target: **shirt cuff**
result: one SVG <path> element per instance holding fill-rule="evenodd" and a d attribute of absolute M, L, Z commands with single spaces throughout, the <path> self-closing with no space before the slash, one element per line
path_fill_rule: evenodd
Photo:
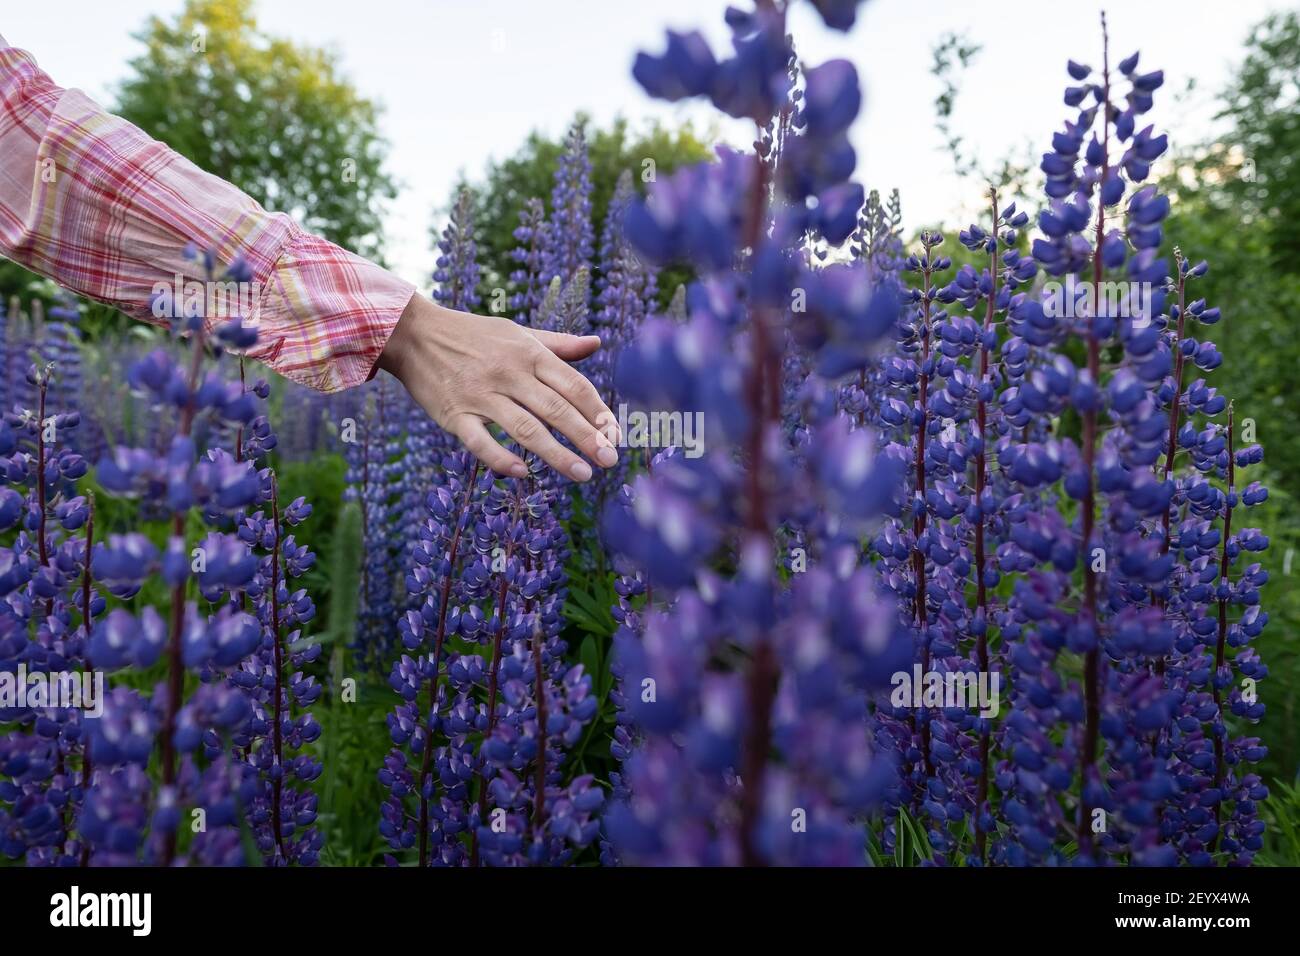
<path fill-rule="evenodd" d="M 258 329 L 258 341 L 246 354 L 265 363 L 286 378 L 316 390 L 331 392 L 361 384 L 374 375 L 378 358 L 416 290 L 413 284 L 323 239 L 304 232 L 294 226 L 263 288 L 249 322 Z"/>

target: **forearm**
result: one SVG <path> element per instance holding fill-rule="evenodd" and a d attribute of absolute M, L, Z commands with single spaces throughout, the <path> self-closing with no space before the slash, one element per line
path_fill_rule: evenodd
<path fill-rule="evenodd" d="M 246 352 L 292 380 L 327 392 L 361 383 L 382 363 L 432 417 L 499 474 L 526 475 L 526 462 L 494 440 L 486 425 L 497 421 L 518 443 L 576 481 L 590 479 L 592 467 L 552 435 L 553 427 L 590 459 L 607 468 L 617 463 L 617 427 L 595 388 L 567 363 L 582 359 L 600 347 L 599 339 L 528 330 L 501 316 L 477 316 L 445 309 L 414 293 L 414 286 L 322 239 L 304 233 L 287 215 L 269 213 L 234 186 L 206 173 L 126 121 L 108 114 L 81 93 L 56 86 L 22 50 L 0 47 L 0 253 L 84 295 L 111 304 L 143 320 L 161 322 L 192 301 L 189 283 L 199 283 L 205 323 L 225 322 L 232 310 L 213 312 L 201 260 L 184 255 L 191 243 L 211 252 L 219 263 L 243 262 L 236 315 L 259 330 L 256 345 Z M 156 298 L 169 292 L 172 308 L 155 310 Z"/>
<path fill-rule="evenodd" d="M 244 319 L 259 328 L 259 341 L 248 353 L 295 381 L 327 391 L 363 382 L 372 370 L 415 287 L 379 267 L 304 232 L 286 215 L 269 213 L 236 187 L 208 174 L 128 122 L 107 113 L 79 91 L 59 88 L 23 50 L 0 46 L 0 253 L 85 296 L 110 304 L 139 319 L 157 322 L 151 304 L 156 289 L 204 279 L 199 265 L 182 255 L 189 242 L 212 251 L 220 262 L 243 258 L 253 278 L 240 300 L 252 305 Z"/>

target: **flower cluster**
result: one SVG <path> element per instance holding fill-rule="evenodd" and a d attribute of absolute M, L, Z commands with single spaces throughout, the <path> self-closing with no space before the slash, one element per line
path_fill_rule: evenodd
<path fill-rule="evenodd" d="M 565 752 L 575 746 L 598 709 L 589 674 L 565 662 L 562 625 L 569 537 L 559 518 L 567 506 L 568 487 L 534 460 L 529 477 L 501 479 L 484 470 L 464 452 L 447 450 L 436 464 L 405 580 L 413 604 L 396 623 L 403 650 L 390 671 L 389 684 L 402 700 L 387 719 L 393 746 L 378 776 L 390 794 L 381 808 L 381 833 L 395 854 L 413 850 L 419 865 L 560 865 L 594 840 L 603 796 L 589 775 L 570 779 L 563 766 Z M 439 265 L 440 299 L 453 307 L 468 308 L 477 268 L 466 204 L 444 234 Z M 582 289 L 568 308 L 586 317 L 586 266 L 579 266 L 565 289 Z M 561 311 L 555 301 L 538 309 Z"/>
<path fill-rule="evenodd" d="M 5 554 L 4 661 L 70 684 L 77 675 L 98 697 L 69 707 L 66 700 L 34 700 L 13 715 L 19 729 L 3 739 L 4 852 L 51 864 L 234 864 L 247 862 L 239 831 L 246 819 L 269 862 L 314 862 L 321 841 L 310 827 L 315 798 L 284 785 L 284 771 L 308 781 L 320 768 L 307 758 L 283 759 L 284 749 L 311 741 L 320 731 L 308 715 L 291 713 L 314 699 L 313 680 L 284 671 L 313 657 L 286 629 L 311 619 L 311 603 L 303 591 L 288 593 L 286 580 L 307 570 L 313 557 L 281 529 L 305 519 L 311 508 L 299 499 L 280 512 L 273 470 L 254 466 L 276 443 L 256 404 L 269 388 L 226 381 L 205 366 L 228 345 L 246 346 L 256 334 L 237 318 L 217 324 L 189 314 L 173 316 L 173 330 L 184 344 L 179 362 L 171 349 L 156 349 L 131 364 L 128 385 L 160 423 L 157 446 L 116 446 L 104 454 L 95 476 L 107 494 L 148 501 L 168 527 L 162 547 L 140 532 L 96 534 L 93 498 L 77 495 L 75 483 L 89 468 L 64 437 L 79 425 L 78 415 L 48 408 L 56 364 L 33 367 L 28 376 L 36 407 L 10 416 L 0 437 L 7 483 L 28 492 L 3 489 L 4 522 L 25 525 Z M 60 364 L 72 363 L 68 336 L 48 333 L 73 316 L 69 313 L 46 325 L 46 350 Z M 211 253 L 200 258 L 209 281 L 247 281 L 246 268 L 236 261 L 219 280 Z M 170 595 L 161 610 L 141 600 L 142 591 L 152 579 Z M 103 676 L 129 668 L 145 678 L 104 687 Z M 200 441 L 227 439 L 201 453 Z M 269 501 L 272 516 L 250 509 Z"/>
<path fill-rule="evenodd" d="M 1144 182 L 1168 141 L 1140 121 L 1163 77 L 1138 71 L 1136 53 L 1112 72 L 1107 55 L 1098 74 L 1072 60 L 1065 104 L 1077 110 L 1042 159 L 1048 199 L 1028 256 L 1021 239 L 1030 217 L 992 195 L 990 218 L 958 235 L 977 265 L 965 265 L 945 284 L 935 278 L 952 264 L 935 251 L 942 238 L 928 233 L 905 269 L 915 276 L 912 320 L 900 327 L 899 354 L 883 357 L 845 402 L 907 461 L 912 481 L 871 546 L 911 619 L 917 671 L 962 685 L 1000 688 L 1007 713 L 971 708 L 970 701 L 893 699 L 876 714 L 906 773 L 884 816 L 881 846 L 892 848 L 900 813 L 924 820 L 931 862 L 944 863 L 963 852 L 970 863 L 1246 863 L 1260 844 L 1256 803 L 1266 792 L 1258 777 L 1239 768 L 1265 755 L 1256 737 L 1231 738 L 1226 715 L 1253 722 L 1263 716 L 1253 686 L 1267 672 L 1247 645 L 1268 620 L 1257 604 L 1266 573 L 1255 563 L 1230 580 L 1232 564 L 1268 543 L 1257 530 L 1231 532 L 1232 510 L 1267 497 L 1258 483 L 1239 499 L 1234 470 L 1261 459 L 1258 445 L 1235 453 L 1231 405 L 1201 378 L 1188 382 L 1188 365 L 1209 373 L 1223 360 L 1212 343 L 1190 339 L 1188 316 L 1212 326 L 1220 313 L 1188 298 L 1186 286 L 1209 267 L 1177 257 L 1176 276 L 1159 255 L 1168 201 Z"/>
<path fill-rule="evenodd" d="M 863 863 L 866 838 L 857 818 L 881 802 L 896 777 L 892 756 L 878 751 L 869 728 L 870 697 L 909 656 L 906 634 L 871 570 L 859 560 L 857 541 L 887 502 L 899 474 L 893 463 L 874 454 L 875 438 L 835 413 L 834 403 L 815 403 L 798 445 L 791 447 L 781 414 L 790 352 L 797 351 L 810 375 L 832 382 L 863 367 L 875 343 L 897 322 L 899 300 L 889 289 L 871 288 L 862 262 L 812 267 L 808 237 L 838 245 L 855 228 L 863 189 L 848 181 L 856 161 L 846 133 L 862 101 L 854 69 L 843 60 L 808 69 L 795 91 L 783 8 L 764 4 L 752 13 L 729 11 L 733 53 L 719 61 L 699 34 L 670 34 L 663 56 L 639 55 L 633 74 L 651 94 L 670 99 L 704 95 L 727 114 L 753 120 L 761 143 L 764 128 L 786 131 L 759 154 L 720 151 L 718 162 L 681 170 L 627 210 L 627 232 L 636 249 L 653 263 L 686 260 L 700 277 L 687 291 L 687 324 L 652 319 L 620 363 L 619 387 L 647 409 L 704 411 L 708 449 L 702 458 L 664 455 L 609 509 L 607 531 L 614 546 L 641 572 L 648 595 L 640 612 L 624 610 L 615 648 L 624 708 L 617 800 L 606 815 L 607 856 L 631 863 Z M 795 527 L 814 543 L 818 561 L 788 578 L 774 544 L 780 527 Z M 824 8 L 828 24 L 841 26 L 844 12 Z"/>
<path fill-rule="evenodd" d="M 1263 715 L 1255 684 L 1268 673 L 1249 644 L 1267 622 L 1258 593 L 1268 574 L 1242 556 L 1268 546 L 1259 530 L 1233 526 L 1241 510 L 1267 498 L 1260 484 L 1239 491 L 1237 472 L 1261 459 L 1260 446 L 1239 447 L 1230 404 L 1203 378 L 1223 361 L 1213 343 L 1191 339 L 1191 319 L 1209 327 L 1220 315 L 1186 290 L 1209 267 L 1178 257 L 1174 276 L 1160 256 L 1168 201 L 1145 181 L 1168 141 L 1141 121 L 1163 76 L 1137 70 L 1137 55 L 1098 72 L 1071 61 L 1065 103 L 1076 111 L 1043 159 L 1048 203 L 1029 242 L 1030 215 L 990 193 L 989 218 L 958 234 L 970 262 L 954 272 L 939 233 L 923 233 L 914 256 L 901 249 L 898 209 L 846 182 L 854 157 L 844 133 L 860 99 L 847 63 L 795 69 L 777 4 L 729 13 L 735 55 L 719 61 L 699 34 L 670 34 L 664 55 L 640 55 L 633 74 L 655 96 L 703 98 L 758 125 L 754 157 L 729 152 L 658 185 L 625 216 L 630 240 L 650 262 L 689 261 L 700 277 L 687 293 L 687 326 L 653 318 L 620 362 L 620 390 L 650 408 L 707 410 L 712 453 L 698 463 L 671 452 L 648 463 L 610 507 L 606 527 L 617 552 L 616 773 L 603 857 L 608 862 L 863 862 L 863 839 L 837 798 L 854 791 L 880 849 L 892 852 L 903 826 L 919 822 L 929 863 L 1246 863 L 1262 841 L 1257 807 L 1267 788 L 1245 768 L 1265 755 L 1257 738 L 1232 730 Z M 854 622 L 883 666 L 839 664 L 838 675 L 863 674 L 859 767 L 875 766 L 870 789 L 834 788 L 805 761 L 829 747 L 784 727 L 812 719 L 800 667 L 835 658 L 837 587 L 847 580 L 869 596 L 873 617 Z M 833 847 L 812 837 L 813 809 L 834 834 Z M 897 615 L 875 597 L 875 578 L 896 596 Z M 828 254 L 852 232 L 850 263 Z M 819 703 L 850 688 L 818 684 Z M 901 691 L 915 676 L 939 692 Z M 796 628 L 783 622 L 812 593 Z M 971 691 L 955 701 L 942 688 Z"/>
<path fill-rule="evenodd" d="M 59 370 L 53 363 L 30 366 L 24 380 L 36 400 L 30 409 L 17 405 L 0 420 L 0 531 L 16 530 L 12 543 L 0 549 L 0 673 L 11 683 L 11 693 L 21 681 L 26 692 L 0 704 L 0 722 L 11 727 L 0 738 L 0 854 L 36 865 L 76 865 L 89 855 L 83 836 L 76 833 L 76 821 L 83 809 L 91 770 L 87 749 L 87 711 L 61 698 L 60 687 L 72 686 L 94 695 L 94 683 L 83 678 L 90 670 L 88 633 L 106 603 L 91 583 L 88 553 L 94 541 L 93 499 L 78 493 L 78 481 L 89 471 L 85 459 L 69 446 L 81 419 L 75 411 L 60 410 L 51 403 L 51 395 L 65 393 L 54 385 Z M 79 701 L 93 710 L 95 700 Z"/>
<path fill-rule="evenodd" d="M 359 667 L 382 668 L 394 649 L 393 621 L 398 615 L 402 561 L 411 544 L 411 530 L 403 519 L 413 514 L 405 509 L 401 491 L 404 483 L 401 456 L 405 440 L 404 423 L 416 420 L 418 413 L 392 380 L 384 376 L 376 380 L 373 387 L 360 389 L 352 413 L 343 419 L 341 434 L 347 466 L 345 500 L 357 502 L 361 516 L 363 546 L 357 628 L 352 649 Z"/>
<path fill-rule="evenodd" d="M 1264 459 L 1252 419 L 1211 383 L 1225 356 L 1209 336 L 1224 316 L 1196 290 L 1209 269 L 1166 235 L 1170 201 L 1149 181 L 1169 142 L 1147 119 L 1164 79 L 1133 54 L 1113 65 L 1103 17 L 1100 67 L 1067 62 L 1066 119 L 1041 158 L 1045 200 L 1035 211 L 991 188 L 977 220 L 950 237 L 929 229 L 904 242 L 900 198 L 862 189 L 850 133 L 864 98 L 852 63 L 801 61 L 787 28 L 792 8 L 806 2 L 831 30 L 851 29 L 860 0 L 757 0 L 753 10 L 728 8 L 725 52 L 696 32 L 669 32 L 663 52 L 639 54 L 632 75 L 652 97 L 701 101 L 753 127 L 753 144 L 638 187 L 629 170 L 618 179 L 603 223 L 592 223 L 592 167 L 581 123 L 567 133 L 548 200 L 525 200 L 515 234 L 510 311 L 529 328 L 601 335 L 604 349 L 583 366 L 609 406 L 635 414 L 621 464 L 580 488 L 527 455 L 527 475 L 503 478 L 480 466 L 385 376 L 336 400 L 295 395 L 277 412 L 266 381 L 226 380 L 211 359 L 255 341 L 254 328 L 177 314 L 167 346 L 84 349 L 73 305 L 0 311 L 0 677 L 29 676 L 22 699 L 0 698 L 0 854 L 35 865 L 318 864 L 325 845 L 314 784 L 323 774 L 315 606 L 303 583 L 316 558 L 299 536 L 312 505 L 282 492 L 277 462 L 314 451 L 335 422 L 347 465 L 348 522 L 361 524 L 358 618 L 345 656 L 392 688 L 378 825 L 390 866 L 859 865 L 908 852 L 928 865 L 1249 865 L 1263 841 L 1259 682 L 1269 674 L 1253 644 L 1265 627 L 1266 537 L 1250 520 L 1269 490 L 1248 476 Z M 434 298 L 468 313 L 482 306 L 472 195 L 462 191 L 438 240 Z M 694 275 L 660 310 L 657 270 L 672 265 Z M 103 495 L 136 500 L 144 528 L 121 528 Z M 94 702 L 55 697 L 109 674 Z M 110 400 L 77 412 L 78 394 L 103 389 Z M 214 255 L 191 252 L 209 281 L 218 281 Z M 93 455 L 100 508 L 84 482 Z M 220 279 L 250 279 L 237 260 Z"/>

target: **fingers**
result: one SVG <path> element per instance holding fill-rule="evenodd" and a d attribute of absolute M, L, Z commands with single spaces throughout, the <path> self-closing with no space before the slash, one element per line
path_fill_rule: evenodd
<path fill-rule="evenodd" d="M 618 462 L 618 455 L 609 439 L 581 414 L 568 399 L 541 382 L 532 382 L 523 398 L 524 403 L 533 413 L 559 430 L 584 454 L 605 468 L 613 467 Z"/>
<path fill-rule="evenodd" d="M 601 347 L 600 337 L 593 335 L 579 336 L 542 330 L 529 330 L 529 332 L 558 357 L 566 361 L 575 361 L 588 357 Z"/>
<path fill-rule="evenodd" d="M 620 439 L 615 417 L 601 398 L 597 390 L 586 377 L 557 358 L 543 356 L 537 363 L 536 373 L 539 380 L 562 397 L 575 408 L 612 443 L 617 443 Z M 565 430 L 571 439 L 575 437 Z"/>
<path fill-rule="evenodd" d="M 495 440 L 484 424 L 489 420 L 498 423 L 522 447 L 539 456 L 553 469 L 579 482 L 590 480 L 593 468 L 580 455 L 557 440 L 547 425 L 558 430 L 581 452 L 606 469 L 617 464 L 618 429 L 614 417 L 593 384 L 566 363 L 590 356 L 601 344 L 598 336 L 577 336 L 540 330 L 529 330 L 523 340 L 527 347 L 520 353 L 511 349 L 491 354 L 488 394 L 464 395 L 458 403 L 465 412 L 454 424 L 454 432 L 470 452 L 498 474 L 523 477 L 528 472 L 522 460 Z M 518 334 L 518 327 L 510 324 L 511 333 Z M 512 347 L 519 339 L 511 339 L 507 344 Z M 470 358 L 480 358 L 471 348 Z"/>
<path fill-rule="evenodd" d="M 469 452 L 489 468 L 498 474 L 521 478 L 527 475 L 527 468 L 523 461 L 499 444 L 492 436 L 481 419 L 468 415 L 462 417 L 453 431 Z"/>
<path fill-rule="evenodd" d="M 574 452 L 562 446 L 539 420 L 525 408 L 508 400 L 503 400 L 493 414 L 494 419 L 521 445 L 539 456 L 557 471 L 579 482 L 585 482 L 593 476 L 591 466 Z"/>

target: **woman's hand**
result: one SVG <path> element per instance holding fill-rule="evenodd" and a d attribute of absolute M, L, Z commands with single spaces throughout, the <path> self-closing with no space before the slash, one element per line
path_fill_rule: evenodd
<path fill-rule="evenodd" d="M 563 474 L 581 482 L 592 478 L 592 466 L 552 437 L 547 424 L 562 432 L 582 453 L 606 469 L 619 461 L 613 443 L 619 440 L 613 415 L 589 381 L 566 363 L 588 357 L 600 347 L 600 338 L 531 330 L 500 316 L 480 316 L 446 309 L 416 293 L 407 306 L 380 356 L 378 366 L 397 377 L 429 415 L 487 466 L 501 475 L 526 476 L 525 462 L 501 446 L 486 429 L 487 422 L 499 423 L 511 437 Z"/>

